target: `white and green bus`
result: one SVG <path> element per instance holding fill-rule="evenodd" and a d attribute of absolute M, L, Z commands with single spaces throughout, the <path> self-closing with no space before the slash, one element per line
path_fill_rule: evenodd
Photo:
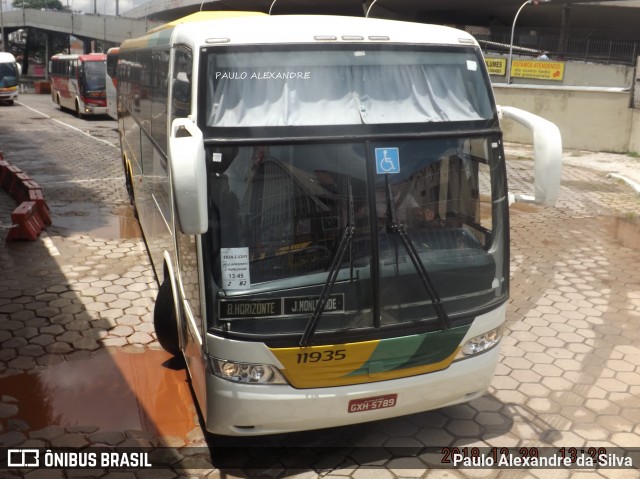
<path fill-rule="evenodd" d="M 185 359 L 192 385 L 208 431 L 223 435 L 259 435 L 346 425 L 410 414 L 473 400 L 487 392 L 498 358 L 509 288 L 509 202 L 500 118 L 479 46 L 468 33 L 445 27 L 375 19 L 321 16 L 272 16 L 247 12 L 200 12 L 121 44 L 117 68 L 120 136 L 127 187 L 138 216 L 159 286 L 154 318 L 158 339 L 165 349 Z M 557 128 L 548 122 L 512 108 L 503 112 L 534 129 L 537 156 L 536 201 L 552 205 L 559 189 L 561 142 Z"/>
<path fill-rule="evenodd" d="M 20 77 L 21 69 L 14 56 L 10 53 L 4 52 L 0 52 L 0 103 L 12 105 L 18 97 L 18 88 Z"/>

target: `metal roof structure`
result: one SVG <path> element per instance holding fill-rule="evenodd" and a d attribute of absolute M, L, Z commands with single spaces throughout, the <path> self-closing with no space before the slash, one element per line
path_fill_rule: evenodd
<path fill-rule="evenodd" d="M 279 0 L 197 0 L 152 0 L 119 16 L 97 15 L 82 15 L 60 12 L 24 9 L 4 12 L 2 26 L 5 35 L 18 29 L 28 27 L 50 32 L 67 33 L 87 41 L 91 39 L 102 40 L 117 44 L 128 38 L 140 37 L 149 29 L 201 10 L 245 10 L 267 12 L 271 9 L 273 15 L 292 14 L 329 14 L 361 16 L 371 7 L 370 16 L 374 17 L 473 28 L 468 31 L 475 35 L 483 33 L 472 29 L 490 29 L 494 34 L 501 30 L 508 33 L 518 9 L 522 7 L 524 0 L 363 0 Z M 517 27 L 530 37 L 549 33 L 556 38 L 567 39 L 569 33 L 578 35 L 582 40 L 599 39 L 632 41 L 634 45 L 627 47 L 626 57 L 635 59 L 640 41 L 640 0 L 583 1 L 571 0 L 532 0 L 531 4 L 522 9 L 517 21 Z M 626 63 L 634 62 L 626 59 Z"/>
<path fill-rule="evenodd" d="M 523 9 L 518 19 L 518 27 L 541 28 L 568 28 L 572 30 L 606 32 L 608 37 L 640 40 L 640 0 L 591 1 L 587 0 L 543 0 L 537 5 L 532 4 Z M 517 11 L 524 0 L 377 0 L 371 11 L 370 16 L 438 24 L 510 27 Z M 205 10 L 250 10 L 268 12 L 274 0 L 151 0 L 146 3 L 123 14 L 132 18 L 150 18 L 167 21 L 195 12 L 201 8 Z M 371 4 L 370 0 L 283 0 L 276 0 L 272 8 L 272 14 L 301 14 L 308 13 L 362 16 Z"/>

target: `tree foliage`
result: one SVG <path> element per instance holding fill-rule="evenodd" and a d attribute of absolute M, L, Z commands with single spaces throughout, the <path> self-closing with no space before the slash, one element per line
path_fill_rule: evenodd
<path fill-rule="evenodd" d="M 47 9 L 50 10 L 65 11 L 66 7 L 62 4 L 61 0 L 13 0 L 11 5 L 15 8 Z"/>
<path fill-rule="evenodd" d="M 61 33 L 53 33 L 49 52 L 46 51 L 46 33 L 40 30 L 28 28 L 24 30 L 20 30 L 10 35 L 7 51 L 12 52 L 22 65 L 22 72 L 25 76 L 29 74 L 29 60 L 46 67 L 48 61 L 47 54 L 50 56 L 56 53 L 63 53 L 68 51 L 69 43 L 69 39 L 68 35 Z"/>

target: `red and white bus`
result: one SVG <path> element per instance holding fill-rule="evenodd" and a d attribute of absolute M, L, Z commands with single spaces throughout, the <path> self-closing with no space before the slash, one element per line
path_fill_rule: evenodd
<path fill-rule="evenodd" d="M 112 47 L 107 52 L 107 60 L 106 76 L 105 80 L 106 84 L 106 96 L 107 114 L 117 121 L 117 84 L 116 69 L 118 61 L 119 51 L 119 47 Z"/>
<path fill-rule="evenodd" d="M 88 115 L 107 113 L 106 100 L 105 80 L 107 55 L 99 53 L 89 54 L 58 54 L 51 57 L 49 68 L 52 99 L 61 109 L 69 109 L 75 111 L 79 118 Z"/>

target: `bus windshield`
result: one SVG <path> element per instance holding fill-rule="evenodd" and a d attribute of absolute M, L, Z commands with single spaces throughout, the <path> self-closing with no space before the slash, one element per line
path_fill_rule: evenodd
<path fill-rule="evenodd" d="M 499 138 L 462 136 L 433 139 L 389 139 L 373 142 L 326 142 L 306 144 L 270 144 L 232 147 L 212 146 L 208 153 L 218 165 L 209 172 L 213 206 L 208 245 L 211 251 L 213 280 L 221 300 L 214 327 L 249 334 L 272 335 L 302 332 L 323 287 L 347 226 L 353 225 L 353 237 L 338 270 L 337 278 L 317 331 L 359 330 L 429 321 L 436 324 L 438 317 L 431 298 L 421 282 L 418 271 L 398 233 L 403 230 L 435 286 L 449 316 L 475 313 L 506 298 L 507 264 L 505 257 L 506 204 L 503 171 L 500 167 Z"/>
<path fill-rule="evenodd" d="M 106 86 L 105 73 L 106 75 L 106 63 L 103 61 L 88 61 L 83 63 L 84 69 L 83 81 L 85 90 L 88 91 L 104 91 Z"/>
<path fill-rule="evenodd" d="M 18 85 L 18 75 L 17 64 L 14 62 L 0 62 L 0 87 L 12 87 Z"/>
<path fill-rule="evenodd" d="M 495 119 L 488 82 L 477 50 L 467 47 L 363 45 L 328 48 L 323 45 L 283 50 L 258 46 L 247 49 L 210 50 L 201 63 L 201 88 L 206 88 L 206 104 L 199 114 L 207 142 L 213 208 L 209 233 L 211 285 L 219 300 L 210 320 L 210 327 L 262 339 L 304 333 L 305 338 L 339 332 L 374 338 L 381 328 L 446 328 L 461 317 L 469 320 L 507 298 L 505 177 L 501 162 L 501 140 L 498 128 L 490 129 Z M 305 328 L 318 303 L 326 301 L 320 320 Z"/>
<path fill-rule="evenodd" d="M 380 124 L 467 121 L 488 119 L 493 116 L 492 104 L 478 53 L 473 48 L 385 46 L 359 45 L 330 50 L 298 46 L 294 52 L 288 45 L 286 53 L 267 48 L 253 47 L 250 52 L 232 51 L 207 55 L 207 80 L 206 127 L 252 127 Z"/>

